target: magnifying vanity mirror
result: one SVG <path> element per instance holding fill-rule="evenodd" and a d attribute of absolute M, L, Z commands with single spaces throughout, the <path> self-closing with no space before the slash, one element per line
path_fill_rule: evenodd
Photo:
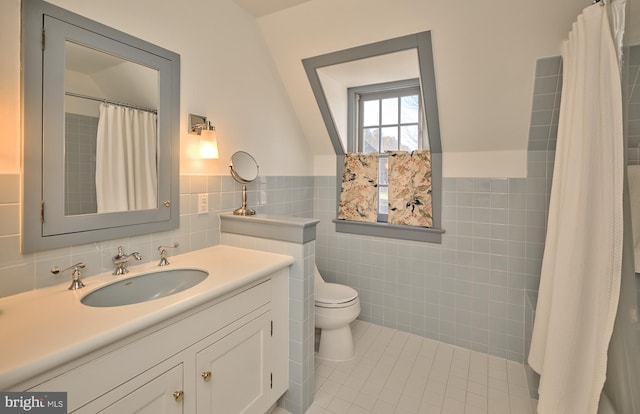
<path fill-rule="evenodd" d="M 238 151 L 233 154 L 229 164 L 230 172 L 235 181 L 242 184 L 242 206 L 233 212 L 234 215 L 243 215 L 241 216 L 255 215 L 255 211 L 247 206 L 247 184 L 257 179 L 259 167 L 255 159 L 248 153 L 244 151 Z"/>

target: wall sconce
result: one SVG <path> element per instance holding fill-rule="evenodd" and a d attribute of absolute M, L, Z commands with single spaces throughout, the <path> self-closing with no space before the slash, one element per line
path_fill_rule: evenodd
<path fill-rule="evenodd" d="M 206 117 L 192 114 L 189 114 L 189 133 L 198 135 L 200 136 L 199 149 L 200 158 L 205 159 L 218 159 L 219 157 L 215 127 L 208 121 Z"/>

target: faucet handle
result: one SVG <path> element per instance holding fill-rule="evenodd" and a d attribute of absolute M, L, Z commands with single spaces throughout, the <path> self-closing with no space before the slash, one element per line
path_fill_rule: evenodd
<path fill-rule="evenodd" d="M 159 266 L 165 266 L 170 264 L 167 259 L 167 251 L 166 249 L 179 247 L 179 243 L 178 242 L 174 242 L 171 246 L 159 246 L 158 249 L 160 252 L 160 261 L 158 265 Z"/>
<path fill-rule="evenodd" d="M 117 250 L 117 254 L 112 258 L 112 261 L 116 262 L 114 261 L 121 259 L 125 256 L 123 246 L 118 246 Z"/>
<path fill-rule="evenodd" d="M 67 268 L 62 270 L 57 266 L 52 266 L 50 270 L 52 274 L 56 275 L 63 272 L 73 269 L 72 278 L 72 283 L 68 289 L 71 290 L 76 290 L 85 287 L 84 283 L 81 280 L 81 272 L 79 269 L 85 268 L 87 266 L 82 262 L 80 262 Z"/>

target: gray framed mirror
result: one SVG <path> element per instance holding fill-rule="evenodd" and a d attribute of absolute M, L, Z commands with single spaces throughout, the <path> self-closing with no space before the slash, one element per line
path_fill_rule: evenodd
<path fill-rule="evenodd" d="M 23 120 L 24 142 L 23 253 L 172 229 L 179 227 L 179 121 L 180 57 L 175 53 L 40 0 L 23 2 L 22 18 L 23 62 Z"/>
<path fill-rule="evenodd" d="M 237 151 L 232 156 L 229 164 L 230 172 L 235 181 L 242 184 L 242 206 L 235 210 L 232 214 L 245 216 L 257 214 L 255 211 L 247 206 L 247 184 L 252 182 L 258 177 L 259 167 L 253 156 L 244 151 Z"/>

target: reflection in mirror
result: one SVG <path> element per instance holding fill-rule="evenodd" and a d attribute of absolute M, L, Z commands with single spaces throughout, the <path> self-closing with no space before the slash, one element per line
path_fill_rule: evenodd
<path fill-rule="evenodd" d="M 257 178 L 259 167 L 256 161 L 249 153 L 242 151 L 238 151 L 232 155 L 229 165 L 231 175 L 237 182 L 242 184 L 242 206 L 234 211 L 234 215 L 240 215 L 244 216 L 251 215 L 255 215 L 255 210 L 247 207 L 247 190 L 246 185 Z"/>
<path fill-rule="evenodd" d="M 65 184 L 64 211 L 66 216 L 73 215 L 151 209 L 157 207 L 157 132 L 158 84 L 159 80 L 158 71 L 102 51 L 72 42 L 65 41 L 65 162 Z"/>
<path fill-rule="evenodd" d="M 249 183 L 256 179 L 258 174 L 258 166 L 256 160 L 248 153 L 244 151 L 238 151 L 232 155 L 229 166 L 232 175 L 235 180 L 240 183 Z"/>

